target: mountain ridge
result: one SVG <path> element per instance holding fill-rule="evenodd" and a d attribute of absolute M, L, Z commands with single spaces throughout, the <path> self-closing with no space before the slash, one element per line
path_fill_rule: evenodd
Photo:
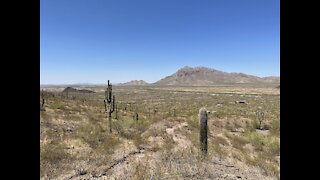
<path fill-rule="evenodd" d="M 212 68 L 201 66 L 192 67 L 188 66 L 184 66 L 176 71 L 176 72 L 157 81 L 153 83 L 148 83 L 143 80 L 133 80 L 123 83 L 116 83 L 115 85 L 125 86 L 128 85 L 196 85 L 194 86 L 201 85 L 214 85 L 234 83 L 244 84 L 247 83 L 252 84 L 256 83 L 275 84 L 280 84 L 280 76 L 272 76 L 260 77 L 239 72 L 226 72 Z M 58 85 L 50 84 L 40 84 L 40 88 L 51 87 L 78 87 L 91 86 L 93 87 L 98 86 L 102 86 L 106 85 L 102 83 L 97 84 L 87 83 L 79 83 L 75 84 L 62 84 Z"/>
<path fill-rule="evenodd" d="M 202 66 L 192 67 L 188 66 L 184 66 L 184 67 L 180 69 L 171 75 L 161 79 L 152 84 L 161 85 L 210 85 L 228 83 L 280 83 L 280 77 L 274 76 L 260 77 L 246 74 L 242 73 L 230 72 L 232 73 L 225 72 L 212 68 Z"/>
<path fill-rule="evenodd" d="M 147 85 L 148 83 L 146 81 L 142 80 L 131 80 L 131 81 L 124 83 L 120 83 L 117 85 L 125 85 L 123 86 L 128 85 Z"/>

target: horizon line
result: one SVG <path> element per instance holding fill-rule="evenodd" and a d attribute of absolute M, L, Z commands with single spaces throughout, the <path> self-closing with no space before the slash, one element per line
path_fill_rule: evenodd
<path fill-rule="evenodd" d="M 260 78 L 275 77 L 279 77 L 280 79 L 280 75 L 281 74 L 277 75 L 259 76 L 241 72 L 230 72 L 224 71 L 209 67 L 201 66 L 193 66 L 185 65 L 176 71 L 175 73 L 180 70 L 184 68 L 206 68 L 215 70 L 220 71 L 226 73 L 233 74 L 231 73 L 238 74 L 243 74 L 251 76 L 255 76 Z M 101 85 L 106 84 L 107 81 L 106 79 L 106 82 L 102 82 L 92 83 L 85 82 L 69 83 L 40 83 L 40 87 L 42 85 L 48 86 L 53 85 Z M 126 83 L 132 81 L 138 80 L 139 81 L 141 80 L 146 82 L 146 83 L 151 84 L 155 83 L 160 80 L 170 76 L 173 74 L 166 76 L 154 82 L 148 82 L 146 80 L 140 79 L 134 79 L 128 80 L 124 82 L 117 82 L 113 84 L 119 84 Z"/>

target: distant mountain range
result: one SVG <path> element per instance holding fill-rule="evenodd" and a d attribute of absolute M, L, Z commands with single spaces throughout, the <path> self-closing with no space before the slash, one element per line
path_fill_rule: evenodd
<path fill-rule="evenodd" d="M 148 83 L 142 80 L 134 80 L 124 83 L 114 84 L 122 86 L 131 85 L 191 85 L 189 86 L 196 85 L 194 86 L 201 85 L 205 86 L 208 85 L 214 85 L 236 83 L 243 83 L 243 84 L 247 83 L 252 84 L 261 83 L 265 83 L 280 84 L 280 77 L 278 76 L 260 77 L 246 74 L 242 73 L 229 73 L 221 71 L 211 68 L 199 66 L 194 68 L 187 66 L 185 66 L 173 74 L 162 79 L 154 83 Z M 80 84 L 66 85 L 40 85 L 40 87 L 58 87 L 62 86 L 67 87 L 69 86 L 76 87 L 92 86 L 93 87 L 99 85 L 90 84 L 88 83 L 84 84 Z M 101 84 L 98 86 L 105 86 L 105 84 Z M 75 91 L 74 89 L 70 89 L 70 91 Z"/>
<path fill-rule="evenodd" d="M 263 77 L 263 78 L 255 76 L 242 73 L 229 73 L 210 68 L 204 67 L 200 67 L 202 66 L 192 68 L 192 67 L 185 66 L 177 71 L 177 72 L 158 81 L 153 84 L 160 85 L 212 85 L 216 84 L 235 83 L 280 83 L 280 77 L 273 76 L 267 77 Z"/>
<path fill-rule="evenodd" d="M 147 85 L 148 83 L 142 80 L 133 80 L 125 83 L 121 83 L 117 85 Z"/>

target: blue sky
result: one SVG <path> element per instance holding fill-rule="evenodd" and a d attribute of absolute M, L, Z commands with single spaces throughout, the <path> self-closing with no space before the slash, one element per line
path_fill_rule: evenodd
<path fill-rule="evenodd" d="M 204 66 L 227 72 L 240 72 L 262 77 L 267 76 L 280 76 L 280 4 L 279 0 L 40 0 L 40 84 L 97 83 L 105 83 L 109 78 L 114 84 L 131 80 L 143 80 L 152 83 L 173 73 L 184 66 Z"/>

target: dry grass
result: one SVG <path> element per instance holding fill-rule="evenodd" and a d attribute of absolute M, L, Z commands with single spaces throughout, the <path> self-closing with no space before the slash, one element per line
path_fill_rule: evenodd
<path fill-rule="evenodd" d="M 40 162 L 41 178 L 57 178 L 62 174 L 79 169 L 78 164 L 83 163 L 88 174 L 97 170 L 97 174 L 115 161 L 114 155 L 123 149 L 127 152 L 144 147 L 153 147 L 152 151 L 148 150 L 131 156 L 127 158 L 128 165 L 124 162 L 116 166 L 127 167 L 120 171 L 114 166 L 114 171 L 110 171 L 108 177 L 116 177 L 122 173 L 126 173 L 134 179 L 185 179 L 195 179 L 201 177 L 213 179 L 223 175 L 215 170 L 224 167 L 213 163 L 213 159 L 217 157 L 221 160 L 228 158 L 261 168 L 269 176 L 279 175 L 280 169 L 277 159 L 280 154 L 280 120 L 279 95 L 261 87 L 257 88 L 207 87 L 188 88 L 184 87 L 113 87 L 118 104 L 118 120 L 114 119 L 116 113 L 112 113 L 113 121 L 113 134 L 108 133 L 109 123 L 104 113 L 103 98 L 103 92 L 87 95 L 76 94 L 73 99 L 60 96 L 50 97 L 49 102 L 46 106 L 46 111 L 40 111 L 41 125 L 41 158 Z M 208 156 L 202 159 L 199 152 L 199 132 L 198 111 L 201 107 L 205 107 L 212 112 L 209 116 Z M 255 113 L 259 105 L 266 112 L 264 127 L 270 131 L 270 135 L 264 135 L 256 132 L 257 124 Z M 132 116 L 136 111 L 139 115 L 139 121 L 132 120 Z M 235 104 L 240 100 L 246 100 L 247 104 Z M 128 142 L 134 147 L 119 149 L 125 147 Z M 187 123 L 186 127 L 176 128 L 183 123 Z M 168 134 L 167 129 L 171 129 L 172 134 Z M 261 94 L 249 94 L 253 92 Z M 239 129 L 245 130 L 240 132 Z"/>

